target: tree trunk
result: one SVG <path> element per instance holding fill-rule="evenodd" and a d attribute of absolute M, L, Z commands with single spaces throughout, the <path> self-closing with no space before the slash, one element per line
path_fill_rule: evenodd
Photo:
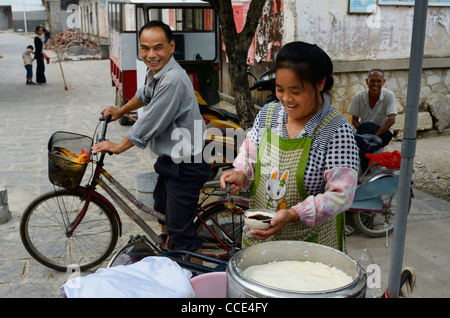
<path fill-rule="evenodd" d="M 240 120 L 240 126 L 245 130 L 251 127 L 257 112 L 250 92 L 247 71 L 247 66 L 246 62 L 249 48 L 254 37 L 266 0 L 253 0 L 250 5 L 243 30 L 239 33 L 237 33 L 232 7 L 231 0 L 207 0 L 219 15 L 222 34 L 229 62 L 229 72 L 233 90 L 233 96 L 235 100 L 236 110 Z"/>
<path fill-rule="evenodd" d="M 245 130 L 252 127 L 257 111 L 254 106 L 254 104 L 249 87 L 246 60 L 246 55 L 234 55 L 228 56 L 229 60 L 229 74 L 232 85 L 233 95 L 237 113 L 239 117 L 240 126 Z"/>

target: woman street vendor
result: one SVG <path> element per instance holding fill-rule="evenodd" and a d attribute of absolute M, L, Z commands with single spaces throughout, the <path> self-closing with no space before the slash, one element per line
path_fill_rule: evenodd
<path fill-rule="evenodd" d="M 250 209 L 270 209 L 278 211 L 271 222 L 271 227 L 265 230 L 245 230 L 243 234 L 243 247 L 266 241 L 283 240 L 299 240 L 313 242 L 345 251 L 344 228 L 344 211 L 350 207 L 356 189 L 359 159 L 357 146 L 351 126 L 344 116 L 332 106 L 327 96 L 332 88 L 334 81 L 332 76 L 333 66 L 330 57 L 318 46 L 302 42 L 291 42 L 282 47 L 276 57 L 275 67 L 276 81 L 276 95 L 279 101 L 267 104 L 259 112 L 234 162 L 234 170 L 223 173 L 220 179 L 223 190 L 229 182 L 231 195 L 243 188 L 250 188 Z"/>

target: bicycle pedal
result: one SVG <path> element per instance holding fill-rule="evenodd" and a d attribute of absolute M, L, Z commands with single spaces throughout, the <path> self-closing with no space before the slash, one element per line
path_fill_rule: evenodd
<path fill-rule="evenodd" d="M 348 236 L 352 235 L 355 231 L 355 230 L 352 226 L 348 225 L 345 225 L 345 235 Z"/>

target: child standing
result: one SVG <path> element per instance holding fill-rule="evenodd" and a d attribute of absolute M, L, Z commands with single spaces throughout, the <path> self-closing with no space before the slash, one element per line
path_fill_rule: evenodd
<path fill-rule="evenodd" d="M 33 46 L 29 45 L 23 53 L 22 57 L 24 62 L 24 64 L 26 71 L 26 80 L 27 78 L 26 84 L 29 85 L 35 85 L 34 81 L 33 83 L 32 80 L 32 63 L 34 59 L 32 55 L 33 51 Z"/>

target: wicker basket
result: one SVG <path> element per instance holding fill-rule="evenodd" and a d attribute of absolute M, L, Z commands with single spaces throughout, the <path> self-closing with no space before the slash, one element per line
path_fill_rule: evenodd
<path fill-rule="evenodd" d="M 65 132 L 57 132 L 53 134 L 48 143 L 48 167 L 49 179 L 52 184 L 68 189 L 73 189 L 78 187 L 84 175 L 87 165 L 74 162 L 63 157 L 55 150 L 58 148 L 63 148 L 75 154 L 80 154 L 81 149 L 90 153 L 93 142 L 92 138 L 83 135 Z"/>

